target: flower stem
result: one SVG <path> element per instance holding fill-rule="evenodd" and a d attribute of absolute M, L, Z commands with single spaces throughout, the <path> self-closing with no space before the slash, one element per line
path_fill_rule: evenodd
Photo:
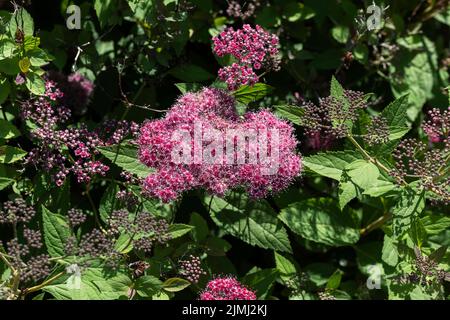
<path fill-rule="evenodd" d="M 385 213 L 385 214 L 374 221 L 364 228 L 360 230 L 360 235 L 363 236 L 376 229 L 382 226 L 385 222 L 389 220 L 392 216 L 390 213 Z"/>
<path fill-rule="evenodd" d="M 61 272 L 46 280 L 40 284 L 26 289 L 22 292 L 22 296 L 25 297 L 27 294 L 38 291 L 45 287 L 45 286 L 49 285 L 53 282 L 61 277 L 65 274 L 65 272 Z"/>

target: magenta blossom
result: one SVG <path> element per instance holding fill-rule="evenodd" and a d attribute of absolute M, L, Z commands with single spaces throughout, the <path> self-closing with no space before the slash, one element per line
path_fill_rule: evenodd
<path fill-rule="evenodd" d="M 254 85 L 259 80 L 254 70 L 260 70 L 267 71 L 279 69 L 278 47 L 279 41 L 277 36 L 266 31 L 257 24 L 254 30 L 249 24 L 244 24 L 243 28 L 235 31 L 233 28 L 227 28 L 217 36 L 213 38 L 214 47 L 214 51 L 220 58 L 228 54 L 234 57 L 238 61 L 230 66 L 225 67 L 219 70 L 219 78 L 227 83 L 229 90 L 236 90 L 240 85 Z"/>
<path fill-rule="evenodd" d="M 173 200 L 186 191 L 198 188 L 206 189 L 210 193 L 223 197 L 228 190 L 243 188 L 254 198 L 261 198 L 286 188 L 301 171 L 301 158 L 295 151 L 297 144 L 292 126 L 287 122 L 278 118 L 268 110 L 247 113 L 240 118 L 237 113 L 234 99 L 224 91 L 212 88 L 206 88 L 197 93 L 188 93 L 180 97 L 163 119 L 148 121 L 142 125 L 138 141 L 140 148 L 139 156 L 142 163 L 156 170 L 145 179 L 143 185 L 144 193 L 149 196 L 158 198 L 166 202 Z"/>
<path fill-rule="evenodd" d="M 210 281 L 209 281 L 204 291 L 200 295 L 199 299 L 202 300 L 256 300 L 257 298 L 255 292 L 247 288 L 234 278 L 232 277 L 219 277 L 215 279 Z"/>

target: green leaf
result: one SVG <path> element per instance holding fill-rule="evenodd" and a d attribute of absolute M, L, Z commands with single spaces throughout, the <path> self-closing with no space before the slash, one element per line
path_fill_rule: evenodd
<path fill-rule="evenodd" d="M 395 56 L 389 65 L 391 88 L 395 97 L 400 97 L 409 93 L 407 102 L 408 108 L 407 112 L 408 120 L 413 121 L 417 118 L 426 101 L 433 98 L 433 87 L 442 81 L 439 77 L 438 67 L 438 56 L 434 42 L 419 33 L 401 38 L 397 38 L 397 42 L 402 48 Z"/>
<path fill-rule="evenodd" d="M 421 248 L 423 243 L 426 239 L 427 238 L 427 234 L 425 229 L 420 219 L 415 219 L 412 224 L 410 229 L 409 230 L 409 234 L 415 245 L 416 245 L 420 248 Z"/>
<path fill-rule="evenodd" d="M 305 272 L 308 276 L 309 280 L 315 284 L 316 286 L 320 287 L 327 283 L 328 280 L 336 270 L 336 267 L 331 264 L 327 263 L 314 263 L 307 265 L 305 268 Z"/>
<path fill-rule="evenodd" d="M 43 95 L 45 92 L 45 84 L 44 80 L 34 73 L 28 73 L 26 77 L 26 86 L 30 92 L 31 92 L 36 95 Z"/>
<path fill-rule="evenodd" d="M 381 257 L 383 261 L 384 262 L 390 266 L 395 267 L 397 264 L 399 260 L 399 254 L 397 246 L 395 239 L 392 238 L 386 235 L 385 234 L 384 239 L 382 251 L 382 257 Z"/>
<path fill-rule="evenodd" d="M 26 156 L 27 152 L 19 148 L 10 146 L 0 146 L 0 163 L 6 164 L 13 163 L 20 160 L 21 159 Z"/>
<path fill-rule="evenodd" d="M 21 135 L 20 131 L 10 122 L 6 120 L 0 119 L 0 139 L 8 140 L 19 136 Z"/>
<path fill-rule="evenodd" d="M 0 178 L 0 191 L 6 188 L 13 183 L 14 183 L 15 180 L 11 178 L 1 177 Z"/>
<path fill-rule="evenodd" d="M 386 119 L 390 132 L 389 140 L 394 140 L 399 139 L 405 135 L 409 130 L 407 122 L 408 99 L 408 95 L 403 95 L 392 102 L 382 111 L 381 116 Z"/>
<path fill-rule="evenodd" d="M 283 281 L 288 281 L 295 277 L 297 273 L 297 270 L 295 265 L 291 260 L 276 252 L 274 252 L 275 257 L 275 261 L 276 267 L 279 272 L 280 276 Z"/>
<path fill-rule="evenodd" d="M 8 39 L 1 39 L 0 42 L 0 60 L 7 58 L 9 58 L 13 55 L 16 48 L 16 45 L 12 40 Z"/>
<path fill-rule="evenodd" d="M 65 249 L 67 240 L 71 234 L 71 231 L 67 220 L 64 216 L 50 212 L 46 207 L 42 206 L 43 229 L 44 233 L 44 240 L 49 254 L 53 257 L 60 257 L 65 255 Z"/>
<path fill-rule="evenodd" d="M 418 192 L 409 188 L 406 188 L 402 190 L 399 201 L 396 204 L 393 209 L 393 230 L 394 236 L 398 238 L 402 236 L 411 226 L 412 222 L 421 213 L 425 206 L 425 201 L 424 192 Z"/>
<path fill-rule="evenodd" d="M 175 86 L 179 89 L 182 94 L 185 94 L 189 92 L 195 92 L 201 90 L 203 87 L 203 85 L 195 83 L 176 83 Z"/>
<path fill-rule="evenodd" d="M 391 191 L 396 190 L 397 186 L 393 183 L 388 181 L 378 179 L 370 186 L 364 190 L 363 194 L 366 195 L 373 197 L 379 197 Z"/>
<path fill-rule="evenodd" d="M 105 26 L 114 24 L 118 19 L 116 12 L 118 4 L 115 0 L 95 0 L 94 4 L 94 8 L 99 21 L 102 28 L 106 27 Z"/>
<path fill-rule="evenodd" d="M 58 300 L 111 300 L 127 298 L 133 284 L 131 279 L 127 273 L 123 270 L 114 271 L 96 267 L 92 267 L 85 270 L 81 273 L 81 278 L 79 283 L 79 287 L 68 285 L 68 281 L 57 284 L 53 284 L 45 287 L 42 290 L 49 293 Z"/>
<path fill-rule="evenodd" d="M 348 173 L 344 172 L 341 177 L 341 179 L 339 183 L 338 195 L 339 199 L 339 205 L 341 210 L 343 210 L 346 205 L 353 199 L 357 197 L 358 193 L 358 189 L 354 182 L 351 179 L 347 174 Z"/>
<path fill-rule="evenodd" d="M 303 158 L 303 164 L 309 169 L 321 175 L 335 180 L 340 181 L 343 170 L 351 163 L 356 160 L 361 159 L 360 154 L 355 151 L 348 150 L 350 151 L 337 151 L 331 152 L 321 153 Z"/>
<path fill-rule="evenodd" d="M 340 101 L 341 100 L 344 98 L 344 89 L 334 76 L 332 76 L 330 87 L 330 95 L 334 98 Z"/>
<path fill-rule="evenodd" d="M 226 232 L 252 245 L 267 249 L 271 249 L 286 252 L 291 252 L 291 246 L 286 231 L 282 225 L 278 220 L 274 211 L 268 203 L 264 200 L 255 201 L 248 199 L 247 195 L 243 193 L 233 192 L 226 200 L 217 197 L 213 197 L 212 202 L 210 197 L 206 197 L 204 201 L 205 206 L 209 206 L 210 200 L 211 202 L 211 216 L 214 222 Z"/>
<path fill-rule="evenodd" d="M 43 51 L 42 49 L 39 49 L 40 42 L 40 38 L 39 37 L 29 36 L 25 36 L 24 43 L 24 47 L 26 52 L 30 54 L 29 50 L 30 51 L 37 50 L 44 52 Z"/>
<path fill-rule="evenodd" d="M 133 242 L 130 235 L 126 233 L 122 233 L 116 241 L 114 249 L 116 251 L 123 254 L 126 254 L 132 251 L 133 249 Z"/>
<path fill-rule="evenodd" d="M 295 124 L 300 125 L 301 125 L 301 123 L 302 117 L 304 113 L 304 109 L 301 108 L 297 106 L 289 105 L 277 105 L 279 106 L 275 106 L 275 113 L 280 117 L 288 120 Z"/>
<path fill-rule="evenodd" d="M 190 286 L 191 283 L 188 281 L 184 279 L 180 278 L 169 278 L 162 284 L 162 288 L 167 291 L 170 292 L 177 292 L 181 291 Z"/>
<path fill-rule="evenodd" d="M 376 182 L 379 175 L 379 171 L 377 167 L 373 164 L 365 160 L 355 160 L 344 168 L 347 174 L 356 185 L 362 189 L 366 189 L 372 185 Z"/>
<path fill-rule="evenodd" d="M 192 236 L 195 241 L 199 242 L 204 241 L 207 237 L 209 233 L 209 230 L 208 225 L 205 219 L 199 214 L 195 212 L 193 212 L 190 219 L 189 224 L 195 227 L 192 231 Z"/>
<path fill-rule="evenodd" d="M 181 237 L 190 232 L 194 229 L 194 227 L 189 225 L 183 224 L 173 224 L 169 226 L 168 233 L 171 237 L 173 239 Z"/>
<path fill-rule="evenodd" d="M 259 271 L 258 271 L 247 274 L 242 280 L 242 283 L 248 286 L 250 289 L 255 290 L 258 299 L 265 299 L 269 293 L 270 290 L 278 276 L 278 269 L 264 269 Z"/>
<path fill-rule="evenodd" d="M 327 283 L 326 288 L 335 290 L 339 288 L 343 274 L 343 273 L 341 270 L 337 269 L 331 276 L 328 280 Z"/>
<path fill-rule="evenodd" d="M 0 72 L 2 72 L 8 75 L 15 76 L 20 72 L 19 65 L 19 60 L 17 56 L 13 56 L 15 57 L 8 58 L 1 60 L 0 61 Z"/>
<path fill-rule="evenodd" d="M 332 200 L 328 198 L 313 198 L 294 203 L 281 211 L 279 218 L 294 232 L 309 240 L 331 246 L 343 246 L 356 243 L 359 239 L 359 230 L 349 216 L 348 212 L 342 212 L 336 207 L 336 203 Z"/>
<path fill-rule="evenodd" d="M 39 67 L 43 66 L 48 64 L 50 59 L 44 51 L 40 49 L 34 49 L 28 53 L 30 57 L 30 62 L 32 66 Z"/>
<path fill-rule="evenodd" d="M 215 77 L 203 68 L 196 65 L 190 64 L 184 64 L 173 68 L 169 72 L 169 74 L 178 79 L 187 82 L 200 82 L 209 80 Z"/>
<path fill-rule="evenodd" d="M 19 7 L 11 17 L 11 19 L 9 25 L 10 33 L 12 38 L 15 39 L 16 37 L 16 33 L 18 29 L 22 31 L 23 32 L 25 36 L 32 36 L 34 33 L 34 23 L 32 18 L 30 14 L 22 7 Z"/>
<path fill-rule="evenodd" d="M 331 31 L 332 37 L 338 42 L 342 44 L 345 44 L 350 35 L 350 31 L 348 27 L 344 26 L 336 26 L 331 29 Z"/>
<path fill-rule="evenodd" d="M 162 288 L 163 283 L 157 278 L 153 276 L 149 275 L 145 276 L 142 276 L 137 279 L 135 283 L 134 288 L 138 294 L 142 297 L 151 297 L 159 292 Z"/>
<path fill-rule="evenodd" d="M 422 218 L 421 219 L 422 224 L 424 227 L 427 234 L 431 236 L 436 235 L 450 228 L 450 217 L 445 216 L 441 216 L 432 214 L 433 215 L 427 215 Z"/>
<path fill-rule="evenodd" d="M 379 175 L 379 171 L 377 167 L 373 164 L 365 160 L 360 159 L 354 161 L 345 167 L 339 186 L 339 202 L 341 210 L 344 208 L 347 203 L 357 196 L 358 192 L 357 187 L 364 190 L 377 183 L 377 179 Z"/>
<path fill-rule="evenodd" d="M 137 155 L 138 151 L 137 147 L 127 144 L 118 145 L 103 147 L 96 147 L 104 156 L 123 169 L 131 173 L 136 175 L 141 178 L 145 178 L 154 171 L 154 170 L 146 166 L 140 162 Z"/>
<path fill-rule="evenodd" d="M 118 185 L 114 183 L 113 183 L 108 186 L 100 200 L 99 210 L 100 216 L 103 222 L 107 222 L 108 218 L 113 211 L 119 209 L 119 201 L 118 201 L 116 196 L 119 189 Z"/>
<path fill-rule="evenodd" d="M 250 103 L 261 99 L 273 91 L 273 87 L 262 83 L 257 83 L 252 86 L 246 85 L 241 86 L 231 94 L 236 98 L 236 100 L 246 105 Z"/>

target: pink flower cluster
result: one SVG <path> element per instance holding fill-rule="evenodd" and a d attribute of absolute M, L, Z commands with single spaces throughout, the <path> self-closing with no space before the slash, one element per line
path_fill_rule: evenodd
<path fill-rule="evenodd" d="M 257 298 L 255 293 L 244 286 L 238 281 L 232 277 L 218 277 L 208 283 L 205 289 L 200 295 L 199 299 L 202 300 L 256 300 Z"/>
<path fill-rule="evenodd" d="M 155 169 L 143 182 L 143 188 L 146 195 L 150 197 L 155 197 L 167 202 L 175 199 L 183 192 L 197 188 L 202 188 L 215 195 L 222 196 L 231 189 L 243 188 L 254 198 L 262 198 L 271 192 L 275 193 L 287 187 L 301 171 L 301 157 L 295 152 L 297 141 L 294 136 L 293 128 L 287 121 L 281 120 L 267 110 L 246 113 L 243 117 L 239 117 L 236 111 L 234 98 L 222 90 L 213 88 L 206 88 L 196 93 L 188 93 L 180 97 L 164 118 L 145 122 L 142 126 L 138 142 L 140 149 L 139 153 L 140 161 L 146 165 Z M 275 163 L 264 163 L 260 161 L 253 163 L 247 162 L 250 150 L 261 146 L 249 142 L 245 150 L 246 161 L 230 163 L 226 157 L 226 144 L 218 145 L 210 154 L 217 153 L 221 155 L 218 162 L 211 163 L 203 162 L 178 163 L 172 157 L 173 151 L 178 149 L 183 142 L 173 138 L 181 129 L 189 133 L 189 138 L 193 138 L 195 134 L 195 127 L 199 123 L 201 127 L 201 137 L 204 143 L 212 143 L 208 135 L 212 132 L 218 132 L 224 136 L 231 130 L 240 130 L 244 132 L 275 129 L 278 133 L 278 157 Z M 189 142 L 190 157 L 195 155 L 195 139 Z M 268 167 L 276 169 L 274 173 L 268 175 L 265 171 Z M 271 146 L 272 137 L 268 130 L 267 143 Z M 232 152 L 235 157 L 238 151 L 235 143 Z M 268 148 L 268 154 L 276 151 Z M 222 154 L 220 149 L 225 149 Z"/>
<path fill-rule="evenodd" d="M 227 83 L 229 90 L 236 90 L 242 84 L 253 85 L 258 81 L 258 77 L 255 71 L 263 69 L 266 71 L 279 69 L 278 48 L 279 40 L 277 36 L 269 33 L 257 24 L 254 30 L 249 24 L 244 24 L 243 28 L 235 31 L 232 27 L 226 29 L 217 36 L 213 38 L 214 48 L 214 52 L 220 57 L 229 54 L 233 56 L 238 61 L 230 66 L 225 67 L 219 70 L 219 78 Z"/>
<path fill-rule="evenodd" d="M 445 142 L 449 143 L 450 129 L 450 106 L 448 109 L 442 112 L 442 111 L 436 108 L 433 109 L 428 112 L 429 118 L 422 127 L 425 132 L 428 136 L 430 142 L 434 143 Z"/>

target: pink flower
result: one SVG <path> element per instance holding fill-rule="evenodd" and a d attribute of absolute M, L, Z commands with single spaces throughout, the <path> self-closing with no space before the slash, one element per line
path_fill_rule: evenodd
<path fill-rule="evenodd" d="M 236 111 L 234 99 L 224 91 L 212 88 L 206 88 L 197 93 L 188 93 L 180 97 L 164 118 L 145 122 L 141 128 L 138 142 L 140 149 L 139 154 L 140 162 L 156 170 L 143 181 L 144 192 L 147 196 L 158 198 L 165 202 L 175 200 L 184 192 L 198 188 L 206 189 L 209 193 L 222 196 L 232 189 L 243 188 L 254 198 L 261 198 L 286 188 L 301 171 L 301 158 L 295 151 L 297 144 L 292 126 L 287 122 L 278 118 L 267 110 L 246 113 L 243 117 L 239 117 Z M 233 135 L 237 132 L 245 134 L 253 132 L 254 136 Z M 184 134 L 183 139 L 178 139 L 180 132 Z"/>
<path fill-rule="evenodd" d="M 255 292 L 247 288 L 240 283 L 235 278 L 231 277 L 219 277 L 215 279 L 210 281 L 209 281 L 204 291 L 200 295 L 199 300 L 256 300 L 257 298 Z"/>
<path fill-rule="evenodd" d="M 213 38 L 214 52 L 220 57 L 228 54 L 233 56 L 238 61 L 230 66 L 225 67 L 219 70 L 219 78 L 227 83 L 229 90 L 236 90 L 240 85 L 253 85 L 258 81 L 258 77 L 253 69 L 258 70 L 263 68 L 267 71 L 279 69 L 278 47 L 279 41 L 277 36 L 269 33 L 257 24 L 254 30 L 250 25 L 245 24 L 242 29 L 236 30 L 230 27 L 221 32 L 219 35 Z"/>

